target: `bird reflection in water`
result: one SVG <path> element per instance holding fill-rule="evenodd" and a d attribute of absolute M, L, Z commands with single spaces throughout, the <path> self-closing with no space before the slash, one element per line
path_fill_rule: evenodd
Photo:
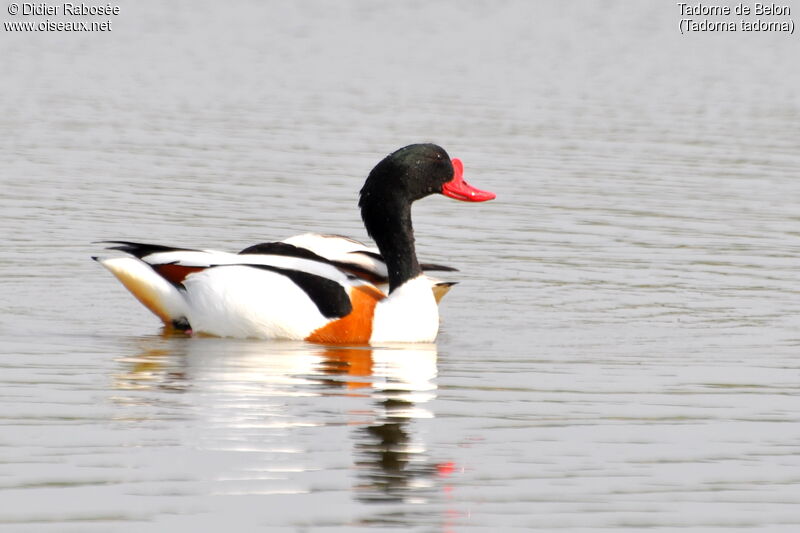
<path fill-rule="evenodd" d="M 433 413 L 420 406 L 435 397 L 436 357 L 435 344 L 386 348 L 326 348 L 323 354 L 325 360 L 321 365 L 324 373 L 334 379 L 324 380 L 327 385 L 345 388 L 349 391 L 361 391 L 372 398 L 372 421 L 358 426 L 353 439 L 358 482 L 354 489 L 358 500 L 373 502 L 418 501 L 426 499 L 426 492 L 434 492 L 436 477 L 441 476 L 441 465 L 433 462 L 427 457 L 425 444 L 414 431 L 413 420 L 423 418 L 433 418 Z"/>
<path fill-rule="evenodd" d="M 115 376 L 118 390 L 141 391 L 130 399 L 138 402 L 164 402 L 167 398 L 160 394 L 142 395 L 145 391 L 182 392 L 218 396 L 215 406 L 204 415 L 216 424 L 233 424 L 235 420 L 245 420 L 247 428 L 263 424 L 268 433 L 271 421 L 277 420 L 286 427 L 308 428 L 310 424 L 350 426 L 356 481 L 352 489 L 354 497 L 363 502 L 412 502 L 429 500 L 441 483 L 446 462 L 438 463 L 430 459 L 419 421 L 435 417 L 425 405 L 435 397 L 437 368 L 436 345 L 395 345 L 383 347 L 341 347 L 313 345 L 302 343 L 271 343 L 167 335 L 140 339 L 142 349 L 121 361 L 125 370 Z M 332 396 L 347 397 L 354 401 L 354 409 L 331 413 L 323 398 Z M 301 403 L 286 402 L 286 398 L 307 398 Z M 226 439 L 236 434 L 236 428 L 225 430 Z M 241 401 L 242 407 L 234 413 L 228 410 Z M 318 396 L 316 408 L 308 399 Z M 303 441 L 293 441 L 302 450 Z M 207 439 L 214 436 L 207 430 Z"/>

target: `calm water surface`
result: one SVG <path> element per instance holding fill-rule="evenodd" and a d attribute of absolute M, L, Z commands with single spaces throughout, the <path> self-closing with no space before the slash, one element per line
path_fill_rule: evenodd
<path fill-rule="evenodd" d="M 676 5 L 627 1 L 564 5 L 560 2 L 238 3 L 122 1 L 111 34 L 1 34 L 0 210 L 0 531 L 521 531 L 525 530 L 796 531 L 800 523 L 800 90 L 798 37 L 781 34 L 679 35 Z M 420 257 L 458 267 L 458 285 L 442 303 L 443 328 L 436 345 L 354 348 L 161 335 L 159 323 L 88 257 L 101 251 L 92 240 L 125 239 L 234 250 L 308 230 L 332 231 L 366 239 L 355 205 L 357 191 L 372 165 L 396 147 L 430 139 L 465 161 L 467 180 L 498 193 L 497 201 L 473 206 L 433 197 L 414 206 Z"/>

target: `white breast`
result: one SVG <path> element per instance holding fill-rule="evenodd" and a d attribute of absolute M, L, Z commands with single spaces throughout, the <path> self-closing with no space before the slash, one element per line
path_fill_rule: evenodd
<path fill-rule="evenodd" d="M 438 307 L 432 291 L 433 281 L 423 274 L 405 283 L 376 305 L 373 322 L 373 330 L 369 343 L 394 342 L 433 342 L 437 336 L 439 324 Z"/>

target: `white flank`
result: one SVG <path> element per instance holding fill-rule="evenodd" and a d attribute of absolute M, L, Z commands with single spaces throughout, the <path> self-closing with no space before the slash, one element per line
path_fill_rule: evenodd
<path fill-rule="evenodd" d="M 373 322 L 373 329 L 370 343 L 398 342 L 433 342 L 437 336 L 439 324 L 438 307 L 432 291 L 433 281 L 423 274 L 405 283 L 376 305 Z"/>
<path fill-rule="evenodd" d="M 194 331 L 225 337 L 302 340 L 315 330 L 331 321 L 322 315 L 315 304 L 304 291 L 285 276 L 271 271 L 244 266 L 231 265 L 212 268 L 188 275 L 183 284 L 186 288 L 186 297 L 189 304 L 188 319 Z"/>
<path fill-rule="evenodd" d="M 146 307 L 169 325 L 171 321 L 187 316 L 187 311 L 186 301 L 176 287 L 157 274 L 150 266 L 136 258 L 128 257 L 117 257 L 115 258 L 98 258 L 98 262 L 106 268 Z"/>

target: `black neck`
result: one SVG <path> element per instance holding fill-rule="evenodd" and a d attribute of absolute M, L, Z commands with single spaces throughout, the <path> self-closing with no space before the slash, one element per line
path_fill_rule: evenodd
<path fill-rule="evenodd" d="M 418 276 L 422 271 L 416 256 L 413 229 L 411 218 L 411 203 L 397 198 L 387 198 L 381 202 L 376 202 L 374 197 L 362 203 L 362 218 L 368 232 L 375 241 L 387 265 L 389 282 L 391 293 L 405 282 Z"/>

